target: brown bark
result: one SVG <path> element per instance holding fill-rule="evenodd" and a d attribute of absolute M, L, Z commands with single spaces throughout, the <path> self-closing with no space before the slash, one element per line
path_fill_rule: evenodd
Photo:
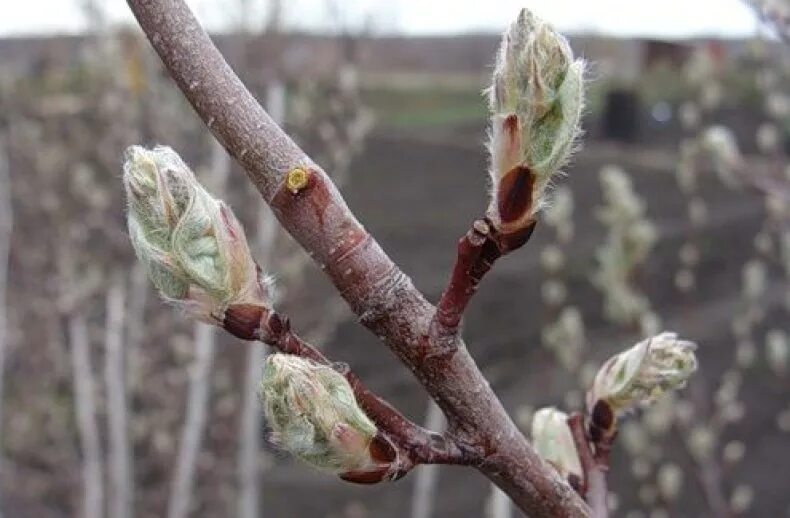
<path fill-rule="evenodd" d="M 512 498 L 518 507 L 531 516 L 587 516 L 590 510 L 572 489 L 539 458 L 509 417 L 458 336 L 439 344 L 429 339 L 429 328 L 435 310 L 353 216 L 328 176 L 287 137 L 240 82 L 182 0 L 127 0 L 135 16 L 174 79 L 212 133 L 245 170 L 284 228 L 312 255 L 365 326 L 386 343 L 438 403 L 448 419 L 450 435 L 461 448 L 478 453 L 482 460 L 475 466 Z M 287 173 L 298 166 L 311 174 L 306 186 L 294 193 L 283 186 Z"/>

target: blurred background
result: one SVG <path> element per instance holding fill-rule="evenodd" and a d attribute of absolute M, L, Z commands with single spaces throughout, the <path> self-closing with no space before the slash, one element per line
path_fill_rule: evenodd
<path fill-rule="evenodd" d="M 790 516 L 790 374 L 788 370 L 790 319 L 790 63 L 787 1 L 527 1 L 203 0 L 190 3 L 232 66 L 273 116 L 335 179 L 358 217 L 431 300 L 438 299 L 454 260 L 456 240 L 487 207 L 486 102 L 483 97 L 501 32 L 525 5 L 566 33 L 575 53 L 590 61 L 584 143 L 554 193 L 554 199 L 527 248 L 501 261 L 483 284 L 468 313 L 464 330 L 470 350 L 526 435 L 535 409 L 549 404 L 576 411 L 597 368 L 608 356 L 664 328 L 699 343 L 700 371 L 685 390 L 626 421 L 615 448 L 610 486 L 615 517 Z M 314 265 L 277 226 L 244 176 L 216 144 L 177 90 L 120 0 L 32 0 L 4 4 L 0 21 L 0 511 L 4 517 L 394 517 L 515 517 L 506 499 L 473 470 L 422 467 L 398 482 L 370 487 L 353 486 L 294 462 L 268 444 L 255 393 L 264 351 L 192 323 L 159 301 L 134 258 L 126 235 L 120 165 L 123 149 L 133 143 L 172 145 L 204 181 L 229 202 L 245 224 L 259 261 L 278 279 L 279 305 L 297 329 L 335 360 L 348 362 L 366 383 L 413 419 L 439 430 L 443 419 L 407 370 L 358 323 Z"/>

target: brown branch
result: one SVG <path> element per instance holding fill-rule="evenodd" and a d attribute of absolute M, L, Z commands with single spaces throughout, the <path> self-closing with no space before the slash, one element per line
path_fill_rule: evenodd
<path fill-rule="evenodd" d="M 490 270 L 497 259 L 522 246 L 530 238 L 535 227 L 535 221 L 522 231 L 510 234 L 499 234 L 488 220 L 480 219 L 474 222 L 468 232 L 459 240 L 456 260 L 446 289 L 439 300 L 431 327 L 431 334 L 435 340 L 454 335 L 458 332 L 460 322 L 467 306 L 477 289 L 485 274 Z"/>
<path fill-rule="evenodd" d="M 446 414 L 450 433 L 461 447 L 482 456 L 477 468 L 512 498 L 517 506 L 532 516 L 587 516 L 590 510 L 569 485 L 540 460 L 508 415 L 458 336 L 452 339 L 451 347 L 438 345 L 429 338 L 429 326 L 435 310 L 353 216 L 328 176 L 303 153 L 273 122 L 232 71 L 182 0 L 127 0 L 133 12 L 173 78 L 209 129 L 245 170 L 283 226 L 318 263 L 365 326 L 382 339 L 416 377 Z M 287 173 L 298 167 L 309 172 L 309 181 L 302 187 L 291 191 L 283 186 Z"/>
<path fill-rule="evenodd" d="M 398 461 L 389 478 L 396 479 L 403 476 L 414 467 L 420 464 L 443 464 L 470 465 L 481 461 L 473 451 L 463 449 L 447 434 L 441 435 L 425 429 L 409 420 L 387 402 L 367 388 L 359 378 L 352 372 L 347 364 L 332 362 L 317 349 L 292 332 L 289 320 L 274 311 L 252 306 L 231 306 L 226 312 L 223 327 L 234 336 L 246 340 L 260 340 L 280 352 L 306 358 L 323 365 L 331 366 L 346 377 L 360 406 L 397 450 L 397 455 L 391 456 Z M 381 481 L 365 479 L 365 483 Z"/>
<path fill-rule="evenodd" d="M 584 476 L 581 486 L 580 491 L 585 497 L 592 510 L 591 516 L 598 518 L 607 518 L 609 514 L 607 501 L 608 491 L 606 476 L 608 465 L 604 463 L 594 455 L 590 445 L 589 438 L 584 425 L 584 416 L 578 411 L 569 416 L 567 422 L 571 432 L 581 464 Z"/>

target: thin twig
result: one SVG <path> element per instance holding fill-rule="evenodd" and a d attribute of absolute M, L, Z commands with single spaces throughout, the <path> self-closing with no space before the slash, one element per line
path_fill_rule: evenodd
<path fill-rule="evenodd" d="M 398 450 L 398 464 L 391 478 L 400 478 L 418 464 L 454 464 L 467 465 L 482 461 L 480 457 L 470 449 L 462 448 L 448 435 L 440 435 L 425 429 L 407 419 L 387 402 L 368 389 L 346 364 L 332 363 L 317 349 L 292 332 L 288 319 L 271 310 L 247 306 L 232 306 L 227 309 L 224 324 L 225 330 L 244 340 L 259 340 L 281 352 L 309 359 L 323 365 L 330 365 L 344 375 L 351 386 L 358 404 Z"/>
<path fill-rule="evenodd" d="M 475 293 L 484 275 L 490 270 L 497 259 L 524 245 L 534 231 L 535 223 L 533 223 L 523 231 L 513 234 L 498 234 L 488 221 L 481 219 L 475 221 L 469 230 L 459 241 L 457 249 L 457 257 L 446 289 L 439 300 L 431 329 L 434 337 L 438 339 L 456 334 L 462 317 L 468 304 Z"/>
<path fill-rule="evenodd" d="M 607 518 L 609 514 L 607 501 L 608 491 L 606 476 L 608 466 L 599 462 L 593 453 L 585 427 L 583 414 L 575 412 L 567 420 L 581 464 L 584 477 L 579 489 L 580 493 L 586 496 L 586 499 L 592 510 L 592 517 L 597 518 Z"/>
<path fill-rule="evenodd" d="M 87 325 L 84 315 L 78 309 L 69 318 L 69 330 L 74 391 L 74 399 L 82 460 L 82 472 L 84 491 L 82 513 L 82 518 L 101 518 L 104 514 L 104 485 L 102 473 L 102 452 L 96 415 L 95 382 L 90 357 L 90 348 Z"/>
<path fill-rule="evenodd" d="M 105 363 L 104 375 L 107 394 L 107 412 L 109 427 L 109 453 L 108 451 L 110 488 L 109 495 L 109 512 L 113 517 L 126 518 L 132 516 L 132 496 L 133 492 L 132 471 L 132 461 L 128 433 L 128 422 L 126 382 L 123 340 L 125 305 L 126 301 L 123 276 L 116 274 L 111 281 L 107 296 L 106 312 Z"/>

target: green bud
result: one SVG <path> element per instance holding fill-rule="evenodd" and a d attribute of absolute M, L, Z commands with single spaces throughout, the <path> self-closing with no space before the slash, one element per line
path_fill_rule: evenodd
<path fill-rule="evenodd" d="M 503 36 L 489 94 L 492 122 L 491 137 L 489 148 L 491 156 L 492 200 L 488 211 L 490 217 L 498 229 L 509 232 L 519 230 L 528 226 L 545 203 L 545 193 L 552 177 L 566 164 L 580 130 L 580 117 L 583 104 L 583 60 L 574 60 L 567 40 L 524 8 L 518 18 Z"/>
<path fill-rule="evenodd" d="M 261 276 L 249 250 L 243 229 L 229 208 L 221 201 L 211 196 L 199 183 L 190 169 L 172 149 L 161 145 L 149 150 L 139 146 L 132 146 L 126 150 L 123 179 L 128 199 L 128 227 L 133 248 L 146 269 L 150 278 L 163 297 L 181 307 L 198 319 L 215 324 L 221 324 L 227 307 L 236 304 L 267 307 L 269 296 L 265 277 Z"/>
<path fill-rule="evenodd" d="M 555 467 L 562 477 L 567 479 L 570 474 L 580 478 L 584 477 L 578 453 L 569 427 L 567 423 L 568 415 L 553 407 L 546 407 L 537 411 L 533 417 L 531 434 L 534 448 L 541 457 Z"/>
<path fill-rule="evenodd" d="M 592 412 L 599 401 L 604 401 L 616 415 L 620 415 L 636 407 L 650 404 L 667 391 L 683 388 L 690 377 L 697 369 L 697 360 L 694 352 L 696 348 L 695 343 L 678 339 L 676 334 L 665 332 L 641 342 L 629 349 L 612 357 L 599 369 L 592 387 L 588 392 L 588 408 Z"/>
<path fill-rule="evenodd" d="M 284 354 L 273 354 L 267 358 L 260 387 L 260 395 L 267 424 L 271 429 L 273 441 L 295 456 L 317 468 L 339 474 L 386 473 L 391 464 L 377 455 L 380 437 L 375 425 L 358 405 L 351 387 L 345 377 L 330 366 L 322 365 L 308 359 Z"/>

